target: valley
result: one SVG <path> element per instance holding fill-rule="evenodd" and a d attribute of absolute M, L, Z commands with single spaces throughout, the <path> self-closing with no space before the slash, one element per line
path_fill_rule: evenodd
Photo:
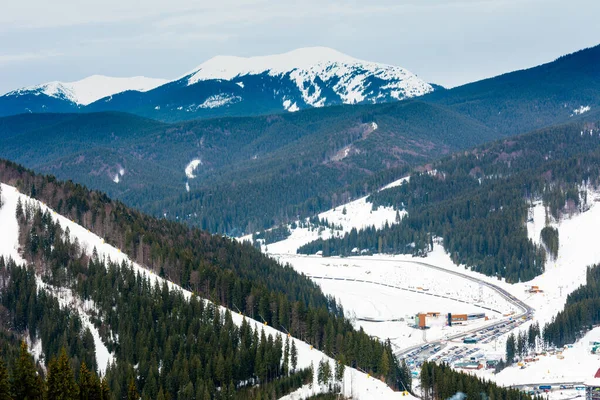
<path fill-rule="evenodd" d="M 600 245 L 600 45 L 562 35 L 572 48 L 551 40 L 559 25 L 536 5 L 536 19 L 526 16 L 527 2 L 471 2 L 456 19 L 465 2 L 418 4 L 332 4 L 294 8 L 268 0 L 254 4 L 170 4 L 157 13 L 150 3 L 132 13 L 125 0 L 115 14 L 108 3 L 86 15 L 91 3 L 68 12 L 57 3 L 42 25 L 31 8 L 31 26 L 13 24 L 10 14 L 0 35 L 9 46 L 0 56 L 0 71 L 10 71 L 0 101 L 0 400 L 575 400 L 600 400 Z M 517 13 L 541 39 L 525 36 L 510 14 Z M 425 69 L 431 80 L 397 64 Z M 577 6 L 560 15 L 562 24 Z M 58 40 L 67 31 L 70 47 Z M 474 68 L 489 72 L 466 76 Z M 519 43 L 506 50 L 513 35 Z M 552 24 L 552 36 L 540 23 Z"/>

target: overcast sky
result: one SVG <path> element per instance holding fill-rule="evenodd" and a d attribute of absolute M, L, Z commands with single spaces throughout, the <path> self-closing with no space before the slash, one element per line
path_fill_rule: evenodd
<path fill-rule="evenodd" d="M 561 55 L 600 43 L 600 0 L 283 0 L 101 0 L 5 0 L 0 15 L 0 94 L 18 87 L 54 80 L 73 81 L 94 74 L 117 76 L 145 75 L 150 77 L 176 78 L 215 55 L 234 55 L 245 56 L 275 54 L 301 47 L 318 46 L 331 47 L 358 58 L 402 66 L 428 81 L 449 87 L 550 61 Z"/>

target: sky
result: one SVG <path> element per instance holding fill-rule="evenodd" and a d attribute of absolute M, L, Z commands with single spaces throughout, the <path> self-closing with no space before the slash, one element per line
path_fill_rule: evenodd
<path fill-rule="evenodd" d="M 181 76 L 215 55 L 255 56 L 281 53 L 302 47 L 327 46 L 360 59 L 402 66 L 427 81 L 450 87 L 551 61 L 561 55 L 600 43 L 600 0 L 273 0 L 84 0 L 41 0 L 11 1 L 5 0 L 0 15 L 0 94 L 21 87 L 54 80 L 73 81 L 95 74 L 114 76 L 143 76 L 172 79 Z"/>

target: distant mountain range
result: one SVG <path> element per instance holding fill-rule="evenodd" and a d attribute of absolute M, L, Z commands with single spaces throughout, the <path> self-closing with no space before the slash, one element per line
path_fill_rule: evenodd
<path fill-rule="evenodd" d="M 160 79 L 148 78 L 140 76 L 128 78 L 118 78 L 99 75 L 94 75 L 78 81 L 70 82 L 63 82 L 55 81 L 14 90 L 0 97 L 0 115 L 7 115 L 25 113 L 50 112 L 76 112 L 93 102 L 114 94 L 126 91 L 133 91 L 142 92 L 150 90 L 167 83 L 167 79 Z"/>
<path fill-rule="evenodd" d="M 100 76 L 93 76 L 77 82 L 67 83 L 55 82 L 14 90 L 0 97 L 0 116 L 34 112 L 68 112 L 121 111 L 166 121 L 186 120 L 205 117 L 255 115 L 274 113 L 343 104 L 374 104 L 409 98 L 432 92 L 435 88 L 402 67 L 359 60 L 329 48 L 315 47 L 298 49 L 284 54 L 247 58 L 227 56 L 217 56 L 207 61 L 183 76 L 171 81 L 141 77 L 129 78 L 112 78 Z"/>
<path fill-rule="evenodd" d="M 551 63 L 451 89 L 436 91 L 414 99 L 386 103 L 316 107 L 292 113 L 283 111 L 279 103 L 277 114 L 239 118 L 227 117 L 168 123 L 120 112 L 22 114 L 0 119 L 0 155 L 41 172 L 82 183 L 154 215 L 183 220 L 211 231 L 237 235 L 264 229 L 300 216 L 310 216 L 372 191 L 407 173 L 413 167 L 426 164 L 446 155 L 497 139 L 549 126 L 579 121 L 597 122 L 600 115 L 600 45 L 562 57 Z M 91 104 L 83 109 L 103 103 L 107 104 L 129 96 L 150 96 L 177 86 L 181 92 L 192 91 L 201 84 L 218 86 L 226 83 L 238 89 L 249 89 L 252 79 L 275 79 L 277 72 L 289 68 L 283 63 L 271 62 L 273 70 L 259 75 L 247 75 L 265 68 L 260 59 L 233 71 L 223 68 L 236 63 L 217 60 L 175 81 L 145 92 L 128 92 Z M 206 110 L 216 112 L 243 106 L 240 102 Z M 359 99 L 360 90 L 343 92 L 350 98 Z M 169 115 L 170 111 L 161 106 L 159 111 Z M 316 73 L 306 80 L 318 80 Z M 315 65 L 310 59 L 305 65 Z"/>

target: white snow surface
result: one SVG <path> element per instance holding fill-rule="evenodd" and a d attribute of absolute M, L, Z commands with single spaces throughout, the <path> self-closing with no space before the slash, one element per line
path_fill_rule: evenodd
<path fill-rule="evenodd" d="M 195 174 L 194 176 L 194 172 L 199 165 L 203 165 L 200 159 L 194 159 L 188 163 L 185 169 L 185 173 L 186 175 L 189 179 L 193 179 L 197 176 Z"/>
<path fill-rule="evenodd" d="M 41 92 L 51 97 L 64 98 L 80 105 L 87 105 L 105 97 L 129 90 L 146 91 L 153 89 L 168 82 L 168 80 L 164 79 L 149 78 L 141 76 L 131 77 L 111 77 L 100 75 L 93 75 L 78 81 L 70 82 L 63 82 L 55 81 L 33 86 L 18 89 L 5 94 L 5 96 L 13 95 L 16 96 L 33 92 Z"/>
<path fill-rule="evenodd" d="M 283 106 L 285 110 L 291 112 L 295 112 L 299 110 L 299 108 L 296 103 L 297 102 L 292 103 L 291 100 L 287 99 L 283 101 Z"/>
<path fill-rule="evenodd" d="M 217 56 L 203 63 L 187 75 L 189 85 L 206 80 L 231 80 L 237 77 L 267 73 L 271 76 L 282 76 L 289 75 L 289 79 L 293 81 L 303 94 L 304 101 L 311 106 L 322 106 L 325 100 L 321 95 L 321 90 L 316 81 L 320 79 L 324 82 L 331 80 L 339 81 L 334 86 L 334 90 L 342 99 L 344 103 L 352 104 L 363 101 L 369 92 L 367 80 L 374 77 L 390 82 L 382 88 L 391 90 L 392 96 L 398 99 L 417 96 L 433 91 L 433 87 L 412 73 L 400 67 L 360 60 L 326 47 L 299 48 L 283 54 L 245 58 L 233 56 Z"/>
<path fill-rule="evenodd" d="M 15 254 L 18 247 L 18 226 L 15 213 L 17 198 L 20 197 L 22 202 L 31 201 L 36 203 L 44 210 L 50 210 L 55 221 L 59 222 L 64 229 L 69 228 L 72 240 L 77 238 L 83 250 L 90 254 L 96 248 L 98 255 L 119 263 L 124 261 L 132 265 L 135 270 L 150 280 L 153 284 L 166 282 L 170 289 L 180 291 L 188 300 L 192 293 L 171 282 L 160 277 L 151 271 L 130 260 L 128 256 L 116 248 L 104 242 L 104 240 L 85 228 L 58 214 L 40 202 L 17 192 L 15 188 L 1 183 L 3 199 L 7 202 L 0 210 L 0 223 L 2 235 L 0 245 L 1 254 Z M 394 391 L 381 381 L 350 367 L 346 367 L 343 382 L 343 394 L 354 399 L 407 399 L 402 393 Z M 315 384 L 312 389 L 304 387 L 295 392 L 289 399 L 303 399 L 324 390 L 317 385 L 317 368 L 320 360 L 328 360 L 333 368 L 335 361 L 320 351 L 313 349 L 308 343 L 292 338 L 298 350 L 298 369 L 306 368 L 313 364 L 315 373 Z M 286 340 L 283 333 L 269 326 L 264 325 L 258 321 L 247 318 L 246 319 L 254 329 L 258 327 L 264 329 L 266 335 L 282 335 L 282 339 Z M 240 326 L 245 317 L 232 311 L 232 320 Z M 62 296 L 66 304 L 75 300 L 73 294 L 65 291 Z M 96 358 L 100 360 L 110 359 L 110 355 L 98 354 L 99 349 L 104 345 L 98 342 Z M 86 306 L 78 307 L 81 312 Z M 221 311 L 225 311 L 225 307 L 220 307 Z"/>
<path fill-rule="evenodd" d="M 233 95 L 227 94 L 220 94 L 214 95 L 208 97 L 203 103 L 198 106 L 198 108 L 215 108 L 223 106 L 230 104 L 234 104 L 242 100 L 241 97 Z"/>
<path fill-rule="evenodd" d="M 583 105 L 578 108 L 572 111 L 575 115 L 579 115 L 589 111 L 591 110 L 591 108 L 588 104 L 588 106 L 583 106 Z"/>

